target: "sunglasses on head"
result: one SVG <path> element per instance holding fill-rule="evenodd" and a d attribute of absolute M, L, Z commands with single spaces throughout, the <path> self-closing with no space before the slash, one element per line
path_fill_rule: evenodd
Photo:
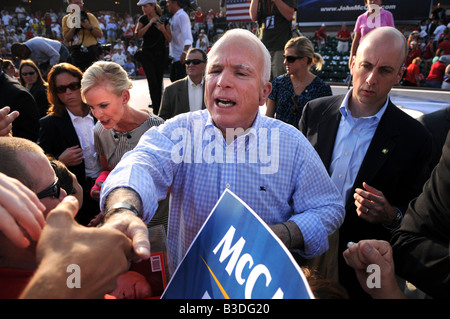
<path fill-rule="evenodd" d="M 57 86 L 55 89 L 57 93 L 65 93 L 68 87 L 71 91 L 74 91 L 80 89 L 81 85 L 80 82 L 73 82 L 67 85 L 65 85 Z"/>
<path fill-rule="evenodd" d="M 297 59 L 301 59 L 304 57 L 296 56 L 287 56 L 283 55 L 284 59 L 289 63 L 294 63 Z"/>
<path fill-rule="evenodd" d="M 37 73 L 35 71 L 31 71 L 29 72 L 22 72 L 21 74 L 22 76 L 26 76 L 30 75 L 31 76 Z"/>
<path fill-rule="evenodd" d="M 195 65 L 199 65 L 201 63 L 205 63 L 205 61 L 198 59 L 194 59 L 190 60 L 186 60 L 185 63 L 186 65 L 190 65 L 192 63 Z"/>
<path fill-rule="evenodd" d="M 58 178 L 56 178 L 55 182 L 51 185 L 42 191 L 37 194 L 37 197 L 40 199 L 53 196 L 53 197 L 58 198 L 60 197 L 60 191 L 61 189 Z"/>

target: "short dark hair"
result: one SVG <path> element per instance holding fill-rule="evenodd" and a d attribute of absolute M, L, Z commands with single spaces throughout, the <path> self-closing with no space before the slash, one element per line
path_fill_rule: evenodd
<path fill-rule="evenodd" d="M 190 48 L 187 53 L 187 54 L 197 52 L 201 53 L 204 61 L 206 62 L 207 60 L 207 53 L 203 50 L 199 48 Z"/>
<path fill-rule="evenodd" d="M 28 170 L 27 163 L 21 162 L 19 154 L 24 152 L 37 153 L 44 153 L 41 147 L 32 141 L 23 138 L 15 137 L 0 137 L 0 153 L 2 154 L 0 162 L 0 172 L 8 176 L 16 179 L 32 190 L 36 187 L 37 180 L 36 182 Z"/>

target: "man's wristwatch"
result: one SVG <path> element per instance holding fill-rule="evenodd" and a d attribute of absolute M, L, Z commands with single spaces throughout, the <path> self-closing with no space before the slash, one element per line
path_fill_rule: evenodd
<path fill-rule="evenodd" d="M 397 228 L 400 224 L 402 220 L 403 215 L 402 214 L 399 209 L 398 211 L 397 209 L 397 213 L 394 220 L 392 224 L 387 227 L 392 228 Z"/>
<path fill-rule="evenodd" d="M 111 207 L 108 210 L 105 214 L 105 217 L 110 216 L 114 214 L 120 210 L 124 210 L 122 209 L 128 210 L 134 213 L 137 217 L 142 218 L 143 216 L 144 215 L 135 208 L 135 207 L 130 204 L 121 202 L 115 204 Z"/>

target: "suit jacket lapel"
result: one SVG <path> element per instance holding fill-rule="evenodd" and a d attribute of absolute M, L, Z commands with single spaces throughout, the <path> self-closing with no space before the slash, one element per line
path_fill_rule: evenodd
<path fill-rule="evenodd" d="M 78 137 L 78 136 L 71 119 L 69 114 L 66 109 L 66 112 L 64 112 L 63 117 L 65 123 L 63 123 L 64 128 L 63 128 L 67 133 L 68 142 L 71 144 L 76 145 L 80 145 L 81 148 L 81 144 Z"/>
<path fill-rule="evenodd" d="M 322 114 L 320 120 L 319 118 L 317 143 L 318 147 L 316 150 L 323 161 L 325 167 L 328 171 L 331 164 L 331 160 L 334 147 L 335 140 L 341 117 L 341 112 L 340 114 L 339 108 L 341 104 L 344 97 L 343 95 L 342 99 L 337 100 L 336 103 L 331 104 Z"/>
<path fill-rule="evenodd" d="M 386 161 L 393 152 L 396 145 L 393 136 L 397 134 L 395 120 L 393 110 L 396 106 L 389 102 L 385 112 L 380 121 L 370 144 L 354 182 L 353 189 L 362 187 L 362 183 L 365 182 L 370 185 L 372 181 Z M 347 205 L 354 204 L 353 196 L 351 196 L 347 201 Z"/>
<path fill-rule="evenodd" d="M 177 93 L 177 99 L 178 97 L 177 104 L 177 108 L 180 110 L 175 114 L 190 112 L 189 103 L 189 93 L 188 95 L 189 87 L 188 89 L 189 82 L 187 76 L 184 81 L 183 85 L 180 86 L 179 90 L 180 90 L 178 95 Z"/>

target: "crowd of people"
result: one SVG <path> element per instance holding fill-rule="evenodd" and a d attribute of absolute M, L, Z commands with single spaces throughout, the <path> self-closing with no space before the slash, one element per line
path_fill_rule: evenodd
<path fill-rule="evenodd" d="M 369 30 L 363 18 L 358 19 L 361 33 L 351 41 L 349 68 L 353 86 L 346 94 L 334 97 L 329 85 L 312 72 L 322 67 L 323 57 L 315 51 L 314 40 L 304 36 L 291 37 L 292 1 L 276 1 L 270 10 L 252 0 L 250 15 L 261 29 L 231 28 L 216 38 L 198 16 L 192 20 L 176 0 L 166 1 L 172 19 L 165 21 L 163 10 L 157 0 L 139 0 L 142 13 L 136 21 L 133 40 L 143 38 L 138 59 L 147 76 L 153 107 L 130 105 L 131 74 L 116 58 L 103 59 L 96 39 L 119 40 L 119 52 L 127 41 L 111 26 L 103 31 L 101 19 L 88 12 L 81 21 L 82 27 L 71 26 L 72 12 L 61 17 L 61 40 L 70 41 L 68 57 L 61 42 L 41 35 L 22 41 L 25 47 L 11 45 L 11 55 L 19 57 L 18 80 L 6 73 L 15 66 L 0 59 L 0 160 L 0 298 L 103 297 L 110 292 L 116 298 L 151 298 L 161 294 L 148 283 L 138 292 L 138 284 L 128 276 L 131 262 L 149 259 L 151 250 L 148 232 L 149 226 L 162 225 L 166 231 L 171 274 L 175 270 L 223 191 L 228 188 L 249 205 L 270 227 L 304 270 L 320 274 L 308 277 L 312 288 L 323 282 L 341 298 L 404 298 L 409 296 L 397 281 L 409 281 L 430 298 L 449 298 L 450 273 L 449 172 L 450 134 L 449 107 L 414 120 L 390 101 L 388 92 L 405 78 L 404 62 L 409 59 L 415 32 L 408 38 L 392 25 L 390 15 L 385 13 L 387 24 Z M 82 281 L 90 283 L 75 291 L 66 285 L 66 263 L 83 267 Z M 374 263 L 381 267 L 381 289 L 368 288 L 366 267 Z M 163 89 L 161 84 L 166 56 L 170 56 L 170 76 L 173 83 Z M 16 12 L 17 24 L 27 26 L 27 12 Z M 82 0 L 68 0 L 68 4 L 83 6 Z M 328 296 L 321 286 L 315 296 Z M 366 4 L 381 4 L 382 0 L 366 0 Z M 133 291 L 128 295 L 114 294 L 113 291 Z M 26 44 L 35 38 L 40 42 L 31 47 Z M 267 114 L 261 114 L 260 107 L 267 104 Z M 136 44 L 130 38 L 125 50 Z M 258 156 L 245 155 L 255 150 Z M 114 290 L 117 282 L 124 286 Z"/>
<path fill-rule="evenodd" d="M 43 37 L 56 40 L 67 45 L 67 42 L 63 35 L 63 18 L 66 14 L 64 7 L 57 11 L 50 9 L 44 13 L 40 11 L 34 12 L 28 12 L 21 3 L 15 9 L 9 11 L 5 9 L 1 10 L 0 31 L 0 56 L 5 59 L 12 59 L 11 46 L 15 43 L 23 43 L 35 37 Z M 143 39 L 136 38 L 135 34 L 141 13 L 137 13 L 133 16 L 126 12 L 120 13 L 105 10 L 100 12 L 95 12 L 95 16 L 102 34 L 97 41 L 102 47 L 100 54 L 101 59 L 112 60 L 123 66 L 129 63 L 133 63 L 134 67 L 126 67 L 130 75 L 138 75 L 145 76 L 144 71 L 139 62 L 135 61 L 134 54 L 142 44 Z M 221 34 L 228 28 L 226 17 L 222 12 L 214 12 L 213 8 L 205 12 L 199 7 L 194 11 L 189 11 L 190 27 L 194 41 L 194 46 L 207 50 L 217 38 Z M 169 15 L 166 5 L 167 1 L 163 0 L 158 2 L 162 11 L 158 15 L 167 20 Z M 17 61 L 14 61 L 17 69 Z"/>
<path fill-rule="evenodd" d="M 408 45 L 408 53 L 405 62 L 405 71 L 400 84 L 404 86 L 425 87 L 449 89 L 450 85 L 450 67 L 448 67 L 450 60 L 450 21 L 446 15 L 445 10 L 438 5 L 432 12 L 429 18 L 423 20 L 415 26 L 407 30 L 404 26 L 398 26 L 398 29 L 404 34 L 407 39 Z M 357 49 L 360 40 L 366 33 L 372 29 L 367 27 L 367 20 L 371 13 L 370 4 L 375 5 L 382 5 L 383 0 L 365 1 L 368 11 L 358 17 L 353 30 L 349 30 L 345 22 L 337 33 L 335 37 L 326 32 L 327 27 L 324 23 L 312 36 L 313 44 L 318 47 L 320 52 L 325 48 L 333 47 L 335 53 L 342 54 L 349 54 L 348 62 L 350 63 Z M 381 10 L 380 26 L 389 26 L 396 27 L 393 14 L 386 10 Z M 332 39 L 336 39 L 337 43 L 333 43 Z"/>

